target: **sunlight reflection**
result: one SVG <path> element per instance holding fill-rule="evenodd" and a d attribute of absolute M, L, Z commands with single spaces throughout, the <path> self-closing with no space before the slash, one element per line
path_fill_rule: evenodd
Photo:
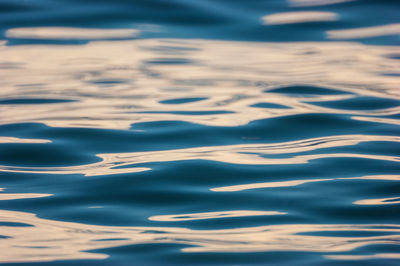
<path fill-rule="evenodd" d="M 374 122 L 388 124 L 400 125 L 400 121 L 396 119 L 385 118 L 367 117 L 363 117 L 355 116 L 351 119 L 362 121 Z"/>
<path fill-rule="evenodd" d="M 24 199 L 37 198 L 53 196 L 53 194 L 35 193 L 4 193 L 5 188 L 0 188 L 0 200 L 7 200 Z"/>
<path fill-rule="evenodd" d="M 371 180 L 383 180 L 396 181 L 400 181 L 400 175 L 373 175 L 371 176 L 354 177 L 346 178 L 333 178 L 319 179 L 297 180 L 286 181 L 274 182 L 270 182 L 256 183 L 237 185 L 222 187 L 211 188 L 210 190 L 216 192 L 234 192 L 248 190 L 253 189 L 266 188 L 287 187 L 291 187 L 313 182 L 320 182 L 338 180 L 364 179 Z M 363 200 L 353 203 L 356 204 L 367 204 L 371 203 L 380 202 L 375 200 Z M 388 204 L 391 202 L 387 203 Z"/>
<path fill-rule="evenodd" d="M 179 221 L 198 220 L 206 219 L 227 218 L 234 217 L 257 216 L 280 215 L 287 214 L 283 212 L 271 211 L 259 211 L 239 210 L 234 211 L 211 212 L 199 213 L 180 214 L 172 215 L 164 215 L 152 216 L 148 219 L 154 221 L 175 222 Z"/>
<path fill-rule="evenodd" d="M 340 260 L 358 260 L 377 259 L 400 259 L 400 254 L 398 253 L 377 253 L 379 254 L 367 255 L 325 255 L 324 257 L 329 259 Z"/>
<path fill-rule="evenodd" d="M 215 126 L 233 126 L 244 125 L 255 120 L 309 113 L 324 113 L 384 116 L 395 115 L 400 112 L 400 107 L 375 110 L 343 110 L 318 106 L 314 102 L 356 98 L 360 96 L 400 99 L 398 87 L 399 77 L 380 74 L 400 69 L 400 61 L 388 58 L 387 53 L 400 53 L 399 47 L 365 45 L 357 43 L 334 42 L 268 43 L 202 40 L 147 39 L 120 41 L 96 41 L 83 45 L 24 45 L 12 46 L 0 45 L 1 85 L 0 97 L 17 99 L 40 98 L 45 100 L 62 99 L 71 101 L 54 104 L 0 104 L 0 124 L 35 122 L 57 127 L 79 127 L 121 129 L 129 129 L 132 123 L 176 120 Z M 321 90 L 337 89 L 344 92 L 334 95 L 317 94 L 311 95 L 292 95 L 270 91 L 276 88 L 303 85 L 315 86 Z M 189 97 L 205 99 L 184 104 L 162 104 L 167 99 L 184 99 Z M 262 102 L 277 104 L 285 103 L 286 109 L 253 107 Z"/>
<path fill-rule="evenodd" d="M 52 196 L 52 194 L 48 194 L 30 193 L 0 193 L 0 200 L 10 200 L 21 199 L 36 198 L 47 197 Z"/>
<path fill-rule="evenodd" d="M 25 139 L 13 137 L 8 137 L 0 136 L 0 143 L 51 143 L 51 141 L 50 140 L 42 139 Z"/>
<path fill-rule="evenodd" d="M 393 198 L 389 198 L 371 199 L 358 200 L 354 202 L 353 203 L 353 204 L 362 205 L 377 205 L 394 204 L 399 204 L 400 202 L 400 197 L 391 197 Z"/>
<path fill-rule="evenodd" d="M 231 192 L 242 191 L 252 189 L 266 188 L 287 187 L 291 187 L 301 185 L 307 183 L 313 182 L 330 181 L 335 179 L 312 179 L 310 180 L 295 180 L 291 181 L 273 182 L 256 183 L 250 184 L 238 185 L 223 187 L 219 187 L 210 189 L 211 191 L 218 192 Z"/>
<path fill-rule="evenodd" d="M 181 249 L 184 252 L 259 252 L 282 251 L 301 251 L 326 253 L 351 251 L 357 248 L 378 244 L 396 244 L 400 239 L 400 226 L 391 224 L 349 224 L 290 224 L 215 230 L 194 230 L 186 228 L 172 227 L 133 227 L 101 226 L 51 220 L 36 217 L 34 214 L 21 212 L 0 210 L 0 222 L 29 224 L 33 226 L 2 226 L 4 238 L 0 238 L 0 243 L 4 252 L 0 252 L 0 262 L 17 262 L 52 261 L 66 259 L 103 259 L 109 256 L 93 250 L 129 245 L 140 244 L 155 244 L 172 243 L 193 246 Z M 312 232 L 325 231 L 383 232 L 387 234 L 382 236 L 357 237 L 325 236 L 312 235 Z"/>
<path fill-rule="evenodd" d="M 264 25 L 290 24 L 297 23 L 315 22 L 322 21 L 334 21 L 338 20 L 338 15 L 334 13 L 330 12 L 305 11 L 301 12 L 294 12 L 278 13 L 264 16 L 262 19 Z"/>
<path fill-rule="evenodd" d="M 396 35 L 400 34 L 400 24 L 389 24 L 391 25 L 386 25 L 370 27 L 350 29 L 338 30 L 332 30 L 327 32 L 328 38 L 331 39 L 355 39 L 375 37 L 383 36 L 388 35 Z"/>
<path fill-rule="evenodd" d="M 79 28 L 55 27 L 38 27 L 36 28 L 33 27 L 29 28 L 15 28 L 8 30 L 5 34 L 7 38 L 36 39 L 82 39 L 86 40 L 89 39 L 123 39 L 130 38 L 134 37 L 138 35 L 139 31 L 134 29 L 101 29 Z"/>

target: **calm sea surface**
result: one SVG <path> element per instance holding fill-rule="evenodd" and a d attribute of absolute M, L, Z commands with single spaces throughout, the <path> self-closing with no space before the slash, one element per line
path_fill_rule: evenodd
<path fill-rule="evenodd" d="M 14 265 L 327 265 L 400 265 L 400 0 L 55 0 L 0 0 L 0 263 Z"/>

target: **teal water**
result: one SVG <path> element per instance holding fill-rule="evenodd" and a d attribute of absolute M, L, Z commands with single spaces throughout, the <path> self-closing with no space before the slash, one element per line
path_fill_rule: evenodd
<path fill-rule="evenodd" d="M 294 0 L 287 1 L 190 0 L 0 0 L 0 264 L 9 265 L 398 265 L 400 261 L 400 156 L 400 6 L 397 0 Z"/>

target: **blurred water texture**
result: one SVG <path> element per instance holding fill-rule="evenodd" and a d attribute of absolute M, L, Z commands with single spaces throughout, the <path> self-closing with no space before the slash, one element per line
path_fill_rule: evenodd
<path fill-rule="evenodd" d="M 398 265 L 400 258 L 400 183 L 400 148 L 399 121 L 400 107 L 400 6 L 397 0 L 294 0 L 287 1 L 185 0 L 0 0 L 0 263 L 14 265 L 283 265 Z"/>

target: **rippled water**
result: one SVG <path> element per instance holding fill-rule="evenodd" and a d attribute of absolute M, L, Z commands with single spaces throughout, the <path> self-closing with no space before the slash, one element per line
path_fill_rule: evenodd
<path fill-rule="evenodd" d="M 400 89 L 400 6 L 397 0 L 292 0 L 288 1 L 190 0 L 56 0 L 0 0 L 0 263 L 20 263 L 24 265 L 312 265 L 398 265 L 400 261 L 400 156 Z"/>

